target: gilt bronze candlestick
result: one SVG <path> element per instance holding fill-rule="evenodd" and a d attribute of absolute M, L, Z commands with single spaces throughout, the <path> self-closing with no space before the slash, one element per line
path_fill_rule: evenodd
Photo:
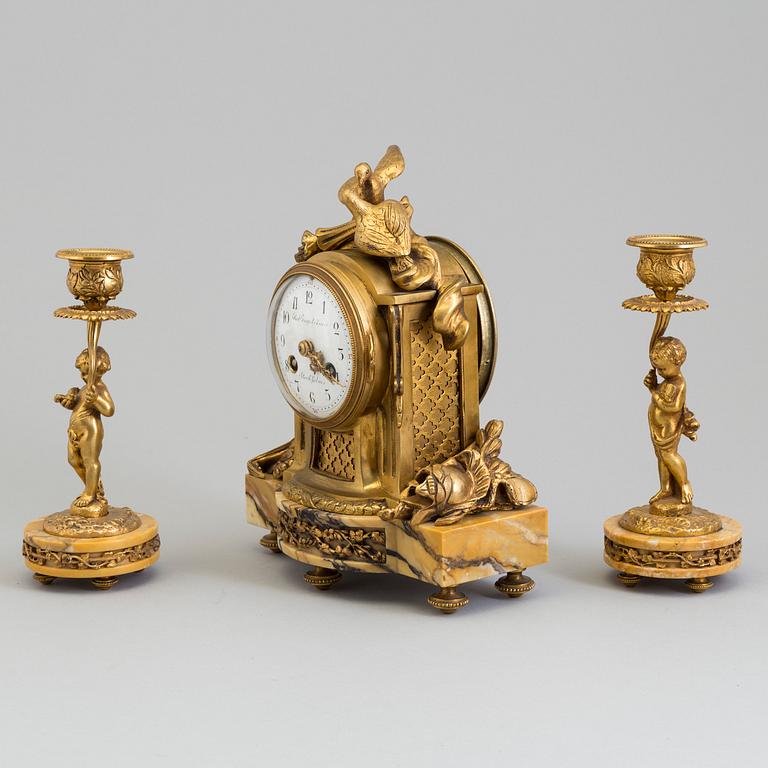
<path fill-rule="evenodd" d="M 693 592 L 702 592 L 713 586 L 710 577 L 727 572 L 741 564 L 741 527 L 735 520 L 712 513 L 693 504 L 693 490 L 686 463 L 678 450 L 681 437 L 696 441 L 699 422 L 686 404 L 686 382 L 681 369 L 688 353 L 680 339 L 664 335 L 673 313 L 705 310 L 709 305 L 703 300 L 679 293 L 695 276 L 694 249 L 706 246 L 707 241 L 699 237 L 675 235 L 642 235 L 628 238 L 627 245 L 641 248 L 636 275 L 654 294 L 628 299 L 622 304 L 625 309 L 654 313 L 656 317 L 649 347 L 651 367 L 643 382 L 650 392 L 648 422 L 659 475 L 659 489 L 647 503 L 610 518 L 605 523 L 605 563 L 619 571 L 618 578 L 627 586 L 635 586 L 641 577 L 683 579 Z"/>
<path fill-rule="evenodd" d="M 25 527 L 23 546 L 25 562 L 40 583 L 50 584 L 57 578 L 89 579 L 96 588 L 107 589 L 114 585 L 119 575 L 140 571 L 152 565 L 158 559 L 160 546 L 156 521 L 150 516 L 136 513 L 127 507 L 115 507 L 108 504 L 102 480 L 100 456 L 104 437 L 102 418 L 112 416 L 116 407 L 102 377 L 111 369 L 110 355 L 98 344 L 102 321 L 134 318 L 134 310 L 107 305 L 123 288 L 122 260 L 134 258 L 130 251 L 111 249 L 72 249 L 59 251 L 56 256 L 69 262 L 67 285 L 70 291 L 82 304 L 60 308 L 53 313 L 57 317 L 84 320 L 87 324 L 87 345 L 77 357 L 74 363 L 85 385 L 54 396 L 54 401 L 71 412 L 67 433 L 69 462 L 83 485 L 83 489 L 66 510 L 33 521 Z"/>

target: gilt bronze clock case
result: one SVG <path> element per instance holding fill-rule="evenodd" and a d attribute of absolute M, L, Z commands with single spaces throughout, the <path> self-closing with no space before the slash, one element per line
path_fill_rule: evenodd
<path fill-rule="evenodd" d="M 247 521 L 269 530 L 261 544 L 313 567 L 304 579 L 324 590 L 340 579 L 343 571 L 402 574 L 440 587 L 428 602 L 446 613 L 469 602 L 456 586 L 497 573 L 502 576 L 497 586 L 505 594 L 519 597 L 534 586 L 522 570 L 547 560 L 547 510 L 534 504 L 536 488 L 499 458 L 502 423 L 494 420 L 480 430 L 479 401 L 491 382 L 496 350 L 495 318 L 489 290 L 468 253 L 442 237 L 420 237 L 410 230 L 410 202 L 386 200 L 369 192 L 359 178 L 360 165 L 348 184 L 372 219 L 357 221 L 354 203 L 345 202 L 356 217 L 347 225 L 306 234 L 296 262 L 277 283 L 268 319 L 268 352 L 281 390 L 294 411 L 294 437 L 286 443 L 249 461 L 246 481 Z M 398 148 L 390 148 L 373 175 L 389 160 L 401 158 Z M 381 238 L 395 234 L 384 253 Z"/>

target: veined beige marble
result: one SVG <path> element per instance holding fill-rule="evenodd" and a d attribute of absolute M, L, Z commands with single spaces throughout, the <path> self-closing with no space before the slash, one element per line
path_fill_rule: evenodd
<path fill-rule="evenodd" d="M 246 518 L 249 523 L 276 531 L 281 551 L 291 558 L 308 565 L 367 573 L 395 573 L 442 587 L 448 587 L 491 576 L 524 569 L 546 562 L 548 557 L 547 509 L 533 506 L 518 510 L 499 510 L 468 516 L 454 525 L 439 526 L 431 522 L 414 527 L 405 520 L 385 521 L 374 515 L 344 515 L 303 507 L 286 499 L 274 483 L 249 476 L 246 480 Z M 350 556 L 348 542 L 378 531 L 384 540 L 377 545 L 369 545 L 364 553 Z M 321 531 L 336 530 L 340 531 L 339 544 L 335 540 L 307 542 L 315 534 L 306 527 Z M 301 528 L 300 535 L 292 535 L 282 528 L 287 522 L 288 528 Z"/>
<path fill-rule="evenodd" d="M 265 479 L 247 475 L 245 479 L 246 501 L 246 519 L 248 523 L 264 528 L 271 529 L 277 523 L 278 509 L 276 493 L 280 481 Z"/>
<path fill-rule="evenodd" d="M 646 565 L 615 558 L 606 551 L 603 556 L 607 565 L 621 572 L 654 578 L 681 579 L 710 577 L 725 573 L 739 566 L 741 562 L 740 555 L 727 560 L 717 554 L 720 550 L 734 552 L 727 549 L 741 541 L 743 527 L 735 520 L 721 515 L 722 529 L 713 533 L 684 537 L 650 536 L 626 530 L 619 525 L 622 515 L 615 515 L 605 520 L 604 531 L 606 539 L 616 545 L 639 551 L 641 560 L 646 556 L 642 553 L 653 553 L 648 559 L 657 561 L 657 565 Z M 686 567 L 679 554 L 691 553 L 693 560 L 702 555 L 716 563 L 708 566 Z"/>
<path fill-rule="evenodd" d="M 139 528 L 124 534 L 114 536 L 82 538 L 58 536 L 47 533 L 43 528 L 44 518 L 40 518 L 29 523 L 24 529 L 24 542 L 34 548 L 64 555 L 73 555 L 73 558 L 63 558 L 75 561 L 79 555 L 110 553 L 115 553 L 151 542 L 157 535 L 158 526 L 156 520 L 148 515 L 140 514 L 141 524 Z M 125 574 L 143 570 L 156 562 L 159 557 L 159 547 L 146 556 L 124 563 L 118 555 L 115 559 L 116 563 L 107 567 L 89 568 L 61 567 L 41 564 L 31 561 L 25 557 L 25 563 L 33 572 L 60 578 L 78 578 L 91 579 Z"/>
<path fill-rule="evenodd" d="M 441 526 L 431 523 L 413 527 L 405 521 L 384 522 L 387 535 L 387 549 L 393 553 L 386 563 L 392 571 L 443 587 L 448 587 L 491 576 L 524 569 L 546 562 L 548 557 L 547 510 L 537 505 L 518 510 L 498 510 L 467 516 L 456 524 Z"/>

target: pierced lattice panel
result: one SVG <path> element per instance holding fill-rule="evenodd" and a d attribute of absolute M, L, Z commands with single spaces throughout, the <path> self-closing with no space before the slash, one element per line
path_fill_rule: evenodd
<path fill-rule="evenodd" d="M 335 432 L 323 430 L 316 430 L 316 440 L 313 467 L 325 473 L 346 480 L 355 480 L 355 465 L 353 447 L 353 432 Z"/>
<path fill-rule="evenodd" d="M 460 397 L 458 352 L 446 350 L 439 334 L 434 331 L 431 320 L 412 322 L 410 331 L 413 390 L 414 464 L 415 471 L 431 464 L 442 462 L 460 450 Z"/>

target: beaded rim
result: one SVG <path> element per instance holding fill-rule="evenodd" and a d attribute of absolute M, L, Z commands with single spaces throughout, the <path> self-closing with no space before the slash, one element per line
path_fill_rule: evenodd
<path fill-rule="evenodd" d="M 76 262 L 100 262 L 98 263 L 120 261 L 133 258 L 134 254 L 130 250 L 107 248 L 74 248 L 59 250 L 56 254 L 57 259 L 58 258 Z"/>
<path fill-rule="evenodd" d="M 701 237 L 689 235 L 671 234 L 645 234 L 628 237 L 626 241 L 626 245 L 648 249 L 690 249 L 708 246 L 707 240 Z"/>

